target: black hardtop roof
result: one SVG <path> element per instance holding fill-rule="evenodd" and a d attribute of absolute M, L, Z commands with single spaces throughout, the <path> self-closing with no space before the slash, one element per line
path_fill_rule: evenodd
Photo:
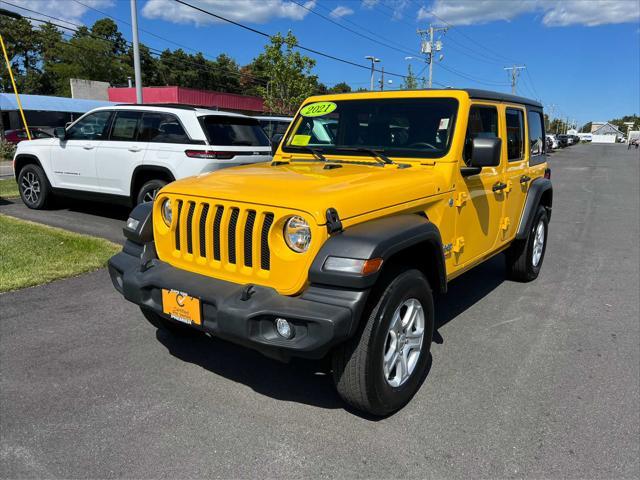
<path fill-rule="evenodd" d="M 469 94 L 470 98 L 477 99 L 481 99 L 499 101 L 517 103 L 524 104 L 540 108 L 543 108 L 542 104 L 537 101 L 528 98 L 515 95 L 479 89 L 461 89 Z"/>

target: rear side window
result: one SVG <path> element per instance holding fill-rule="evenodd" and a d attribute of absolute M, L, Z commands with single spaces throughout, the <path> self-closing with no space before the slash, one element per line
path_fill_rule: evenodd
<path fill-rule="evenodd" d="M 545 140 L 543 124 L 543 118 L 541 112 L 533 111 L 529 111 L 528 114 L 529 138 L 530 142 L 530 148 L 531 162 L 533 163 L 543 161 L 543 159 L 533 157 L 539 157 L 544 155 Z"/>
<path fill-rule="evenodd" d="M 471 151 L 472 143 L 474 138 L 498 138 L 498 112 L 495 107 L 487 106 L 473 106 L 470 110 L 467 132 L 465 142 L 464 155 L 464 159 L 467 164 L 471 157 Z"/>
<path fill-rule="evenodd" d="M 143 113 L 140 128 L 139 141 L 155 143 L 190 143 L 190 139 L 176 117 L 170 114 L 157 112 Z"/>
<path fill-rule="evenodd" d="M 110 140 L 119 141 L 135 141 L 139 130 L 139 126 L 142 114 L 141 112 L 123 111 L 117 111 L 111 132 Z"/>
<path fill-rule="evenodd" d="M 507 140 L 508 161 L 514 161 L 524 159 L 524 125 L 523 112 L 518 109 L 506 109 L 506 116 Z"/>
<path fill-rule="evenodd" d="M 211 115 L 200 117 L 204 130 L 210 145 L 231 146 L 269 146 L 270 142 L 267 136 L 257 120 L 250 118 Z"/>

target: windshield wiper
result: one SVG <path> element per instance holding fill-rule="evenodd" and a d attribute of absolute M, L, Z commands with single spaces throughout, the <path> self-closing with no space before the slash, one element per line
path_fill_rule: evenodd
<path fill-rule="evenodd" d="M 317 159 L 321 161 L 326 162 L 327 160 L 325 156 L 318 150 L 317 149 L 306 146 L 301 146 L 298 148 L 300 148 L 310 153 Z"/>
<path fill-rule="evenodd" d="M 372 149 L 363 147 L 338 147 L 337 150 L 351 151 L 367 153 L 373 157 L 382 165 L 391 164 L 396 163 L 379 150 Z"/>

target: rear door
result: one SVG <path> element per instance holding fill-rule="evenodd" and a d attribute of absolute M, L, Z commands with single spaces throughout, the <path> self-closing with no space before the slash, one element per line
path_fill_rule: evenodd
<path fill-rule="evenodd" d="M 190 144 L 200 143 L 204 144 L 204 141 L 200 142 L 195 142 L 191 140 L 182 124 L 176 116 L 170 113 L 158 112 L 145 112 L 142 117 L 140 136 L 140 140 L 144 141 L 147 145 L 143 164 L 163 167 L 172 172 L 186 159 L 185 152 L 189 147 Z"/>
<path fill-rule="evenodd" d="M 68 189 L 100 192 L 96 168 L 96 151 L 107 135 L 113 111 L 107 110 L 101 110 L 89 114 L 83 117 L 66 131 L 66 138 L 55 143 L 51 150 L 51 161 L 53 176 L 54 187 Z"/>
<path fill-rule="evenodd" d="M 513 238 L 517 229 L 521 209 L 525 199 L 528 186 L 528 182 L 526 174 L 528 170 L 529 152 L 527 144 L 526 112 L 523 106 L 506 104 L 503 108 L 503 124 L 505 128 L 503 134 L 503 153 L 507 159 L 505 173 L 505 204 L 500 226 L 499 243 L 506 243 Z M 545 142 L 541 138 L 539 142 Z"/>
<path fill-rule="evenodd" d="M 96 167 L 102 193 L 125 196 L 130 196 L 130 185 L 133 172 L 138 165 L 142 165 L 147 144 L 138 139 L 140 127 L 142 112 L 127 110 L 117 110 L 115 114 L 108 139 L 102 142 L 96 153 Z"/>

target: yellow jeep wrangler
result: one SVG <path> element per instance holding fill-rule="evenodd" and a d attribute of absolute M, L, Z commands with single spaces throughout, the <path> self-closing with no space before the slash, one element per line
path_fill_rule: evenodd
<path fill-rule="evenodd" d="M 544 257 L 553 192 L 545 152 L 543 105 L 529 99 L 487 91 L 445 90 L 373 92 L 311 97 L 301 107 L 269 163 L 246 165 L 176 181 L 163 188 L 153 202 L 136 207 L 123 230 L 127 240 L 123 250 L 108 262 L 113 285 L 126 299 L 139 305 L 145 317 L 155 326 L 178 334 L 199 331 L 256 349 L 269 356 L 285 360 L 292 356 L 315 358 L 331 355 L 333 376 L 339 394 L 348 404 L 375 415 L 387 415 L 405 405 L 416 392 L 428 371 L 434 324 L 433 291 L 444 293 L 450 280 L 504 250 L 509 277 L 522 282 L 537 278 Z M 202 155 L 229 158 L 236 153 L 231 145 L 223 151 L 205 151 Z M 223 132 L 243 146 L 242 132 Z"/>

